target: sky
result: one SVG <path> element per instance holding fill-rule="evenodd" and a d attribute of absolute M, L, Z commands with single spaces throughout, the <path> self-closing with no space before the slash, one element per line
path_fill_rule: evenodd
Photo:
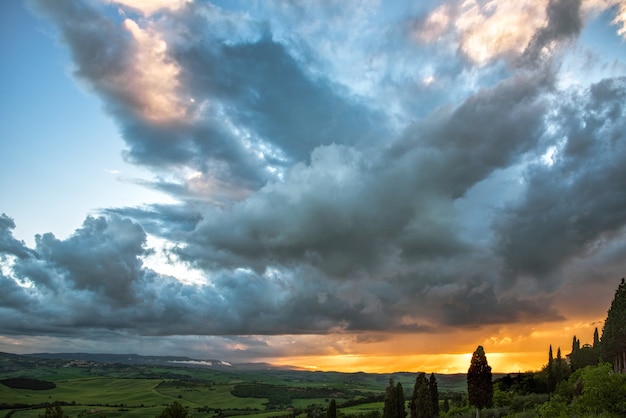
<path fill-rule="evenodd" d="M 94 352 L 178 355 L 235 362 L 267 362 L 315 370 L 466 372 L 474 348 L 482 344 L 495 372 L 537 370 L 546 362 L 550 344 L 569 354 L 573 335 L 590 344 L 595 326 L 601 329 L 614 293 L 626 270 L 626 0 L 269 1 L 129 0 L 18 0 L 0 2 L 0 190 L 0 351 L 16 353 L 51 352 Z"/>

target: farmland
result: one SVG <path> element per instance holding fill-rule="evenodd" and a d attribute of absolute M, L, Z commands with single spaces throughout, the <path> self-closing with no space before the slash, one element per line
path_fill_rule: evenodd
<path fill-rule="evenodd" d="M 206 368 L 176 367 L 80 362 L 57 359 L 41 359 L 0 353 L 0 380 L 19 378 L 35 379 L 35 383 L 53 383 L 52 388 L 38 390 L 12 387 L 0 383 L 0 417 L 29 418 L 41 415 L 46 404 L 60 402 L 65 412 L 72 417 L 144 417 L 157 416 L 166 405 L 176 401 L 187 407 L 195 418 L 223 416 L 257 418 L 312 413 L 325 410 L 331 399 L 335 400 L 345 415 L 362 415 L 382 410 L 384 389 L 391 377 L 410 388 L 415 380 L 415 373 L 379 374 L 320 372 L 293 370 L 230 370 Z M 464 391 L 464 375 L 440 376 L 440 390 Z"/>

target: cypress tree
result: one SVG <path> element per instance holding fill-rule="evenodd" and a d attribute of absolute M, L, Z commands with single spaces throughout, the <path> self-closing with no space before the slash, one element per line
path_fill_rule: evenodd
<path fill-rule="evenodd" d="M 383 418 L 405 418 L 407 414 L 405 409 L 404 400 L 404 395 L 402 386 L 400 382 L 394 387 L 393 377 L 389 381 L 389 385 L 386 389 L 386 394 L 383 412 Z"/>
<path fill-rule="evenodd" d="M 603 329 L 600 344 L 602 356 L 603 360 L 613 363 L 614 372 L 624 372 L 626 369 L 626 285 L 623 277 L 608 311 Z"/>
<path fill-rule="evenodd" d="M 332 399 L 330 402 L 329 407 L 326 414 L 327 418 L 336 418 L 337 416 L 337 407 L 335 399 Z"/>
<path fill-rule="evenodd" d="M 553 355 L 552 345 L 550 345 L 549 350 L 548 363 L 546 369 L 546 373 L 547 387 L 548 393 L 552 393 L 556 386 L 556 374 L 554 362 Z"/>
<path fill-rule="evenodd" d="M 469 404 L 477 407 L 476 416 L 479 418 L 481 413 L 481 409 L 493 406 L 493 388 L 491 367 L 488 364 L 483 346 L 478 346 L 472 357 L 470 366 L 467 373 L 468 395 Z"/>
<path fill-rule="evenodd" d="M 433 415 L 430 392 L 429 389 L 429 383 L 425 376 L 425 373 L 421 372 L 417 376 L 413 392 L 410 403 L 411 418 L 423 418 L 432 417 Z"/>
<path fill-rule="evenodd" d="M 437 381 L 434 373 L 431 373 L 428 386 L 430 395 L 432 412 L 432 416 L 437 417 L 439 416 L 439 398 Z"/>

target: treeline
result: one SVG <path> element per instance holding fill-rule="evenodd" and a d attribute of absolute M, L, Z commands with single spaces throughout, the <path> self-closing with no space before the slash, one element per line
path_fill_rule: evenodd
<path fill-rule="evenodd" d="M 15 389 L 42 390 L 47 390 L 56 388 L 56 384 L 52 382 L 36 379 L 20 377 L 15 378 L 11 378 L 0 380 L 0 384 L 2 384 L 10 388 Z"/>
<path fill-rule="evenodd" d="M 279 407 L 290 406 L 294 399 L 335 398 L 342 398 L 346 396 L 344 392 L 335 388 L 323 387 L 291 387 L 282 385 L 278 385 L 258 383 L 244 383 L 235 385 L 231 391 L 231 395 L 242 398 L 268 398 L 267 409 L 274 409 Z"/>

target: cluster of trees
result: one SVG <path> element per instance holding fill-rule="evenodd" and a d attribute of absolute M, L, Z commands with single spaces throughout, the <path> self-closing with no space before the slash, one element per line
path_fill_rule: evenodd
<path fill-rule="evenodd" d="M 422 418 L 435 417 L 439 416 L 439 396 L 437 382 L 435 375 L 433 373 L 427 380 L 425 373 L 418 373 L 412 394 L 408 402 L 411 418 Z M 383 418 L 405 418 L 407 415 L 405 404 L 405 397 L 403 387 L 399 381 L 395 386 L 393 379 L 390 379 L 386 392 L 383 413 Z"/>
<path fill-rule="evenodd" d="M 488 364 L 483 346 L 478 346 L 472 357 L 467 376 L 468 398 L 469 404 L 476 407 L 477 418 L 481 416 L 481 409 L 492 407 L 494 394 L 491 368 Z M 418 373 L 412 394 L 407 403 L 411 418 L 427 418 L 440 416 L 439 395 L 437 381 L 435 375 L 431 374 L 429 380 L 424 373 Z M 407 418 L 404 389 L 399 381 L 396 385 L 391 378 L 386 393 L 383 414 L 383 418 Z M 449 409 L 448 403 L 444 401 L 444 413 Z"/>

